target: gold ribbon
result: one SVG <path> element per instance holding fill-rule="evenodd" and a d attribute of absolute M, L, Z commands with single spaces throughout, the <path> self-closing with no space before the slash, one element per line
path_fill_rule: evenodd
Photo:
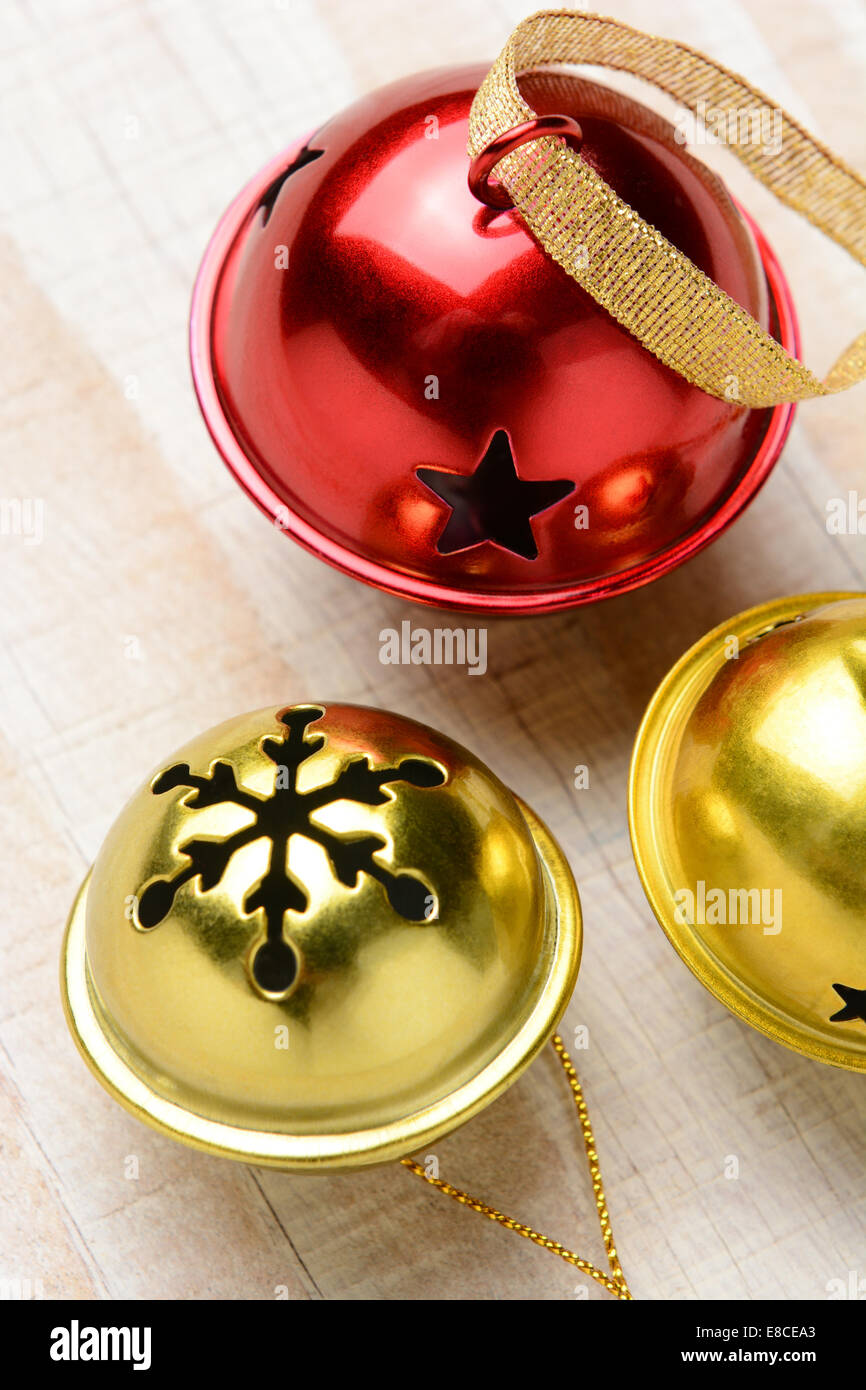
<path fill-rule="evenodd" d="M 822 382 L 767 334 L 754 319 L 626 203 L 576 152 L 551 136 L 531 140 L 500 160 L 495 171 L 531 232 L 549 254 L 570 276 L 662 362 L 711 395 L 759 408 L 842 391 L 866 377 L 866 332 L 849 345 Z M 695 113 L 702 101 L 714 108 L 754 113 L 774 109 L 781 136 L 774 153 L 757 144 L 733 144 L 736 155 L 774 195 L 808 219 L 860 262 L 866 265 L 866 182 L 762 94 L 740 77 L 683 44 L 651 36 L 616 21 L 580 11 L 542 11 L 519 24 L 478 91 L 470 113 L 469 155 L 474 158 L 495 138 L 536 115 L 518 90 L 518 75 L 540 67 L 564 64 L 593 64 L 621 70 L 650 81 Z"/>

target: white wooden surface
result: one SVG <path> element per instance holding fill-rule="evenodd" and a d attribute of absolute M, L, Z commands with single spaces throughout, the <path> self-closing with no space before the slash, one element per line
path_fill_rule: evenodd
<path fill-rule="evenodd" d="M 418 68 L 493 56 L 525 8 L 518 0 L 282 0 L 73 0 L 10 0 L 3 7 L 0 293 L 2 496 L 44 500 L 44 542 L 0 536 L 0 846 L 3 898 L 0 950 L 0 1277 L 39 1281 L 46 1297 L 243 1298 L 488 1299 L 605 1297 L 564 1264 L 437 1196 L 398 1167 L 315 1180 L 252 1170 L 189 1153 L 139 1126 L 105 1096 L 80 1063 L 63 1025 L 56 981 L 61 930 L 75 888 L 127 793 L 166 751 L 233 712 L 269 702 L 334 696 L 382 704 L 431 722 L 475 748 L 554 827 L 580 880 L 587 929 L 584 963 L 564 1032 L 586 1023 L 591 1047 L 578 1058 L 595 1122 L 619 1248 L 637 1297 L 825 1299 L 828 1281 L 866 1275 L 866 1090 L 861 1079 L 794 1057 L 740 1025 L 695 982 L 664 941 L 641 894 L 628 845 L 624 788 L 631 742 L 646 699 L 671 661 L 705 629 L 750 603 L 785 592 L 864 585 L 863 540 L 827 536 L 825 501 L 863 484 L 863 391 L 803 407 L 780 467 L 745 518 L 698 560 L 638 594 L 561 617 L 491 625 L 489 674 L 379 665 L 380 628 L 434 618 L 334 574 L 275 533 L 235 486 L 208 441 L 189 387 L 185 335 L 190 285 L 206 238 L 235 189 L 274 152 L 364 90 Z M 866 168 L 866 18 L 856 0 L 765 0 L 707 5 L 701 0 L 609 0 L 607 12 L 711 51 L 770 92 L 858 168 Z M 600 1238 L 565 1094 L 551 1055 L 487 1112 L 435 1148 L 445 1175 L 600 1261 Z M 822 370 L 866 320 L 862 278 L 849 261 L 753 185 L 723 150 L 710 157 L 763 223 L 795 286 L 809 362 Z M 591 789 L 571 790 L 574 764 L 589 764 Z M 729 1155 L 739 1158 L 739 1178 L 723 1176 Z"/>

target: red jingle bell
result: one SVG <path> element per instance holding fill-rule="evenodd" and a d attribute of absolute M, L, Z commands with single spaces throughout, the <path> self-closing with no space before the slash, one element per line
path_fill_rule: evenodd
<path fill-rule="evenodd" d="M 513 209 L 483 206 L 467 187 L 469 108 L 486 71 L 473 66 L 410 77 L 364 98 L 270 163 L 231 204 L 205 255 L 193 301 L 191 339 L 194 379 L 205 419 L 224 460 L 259 506 L 296 540 L 343 571 L 407 599 L 488 614 L 552 611 L 629 590 L 662 574 L 706 545 L 744 509 L 775 463 L 791 422 L 793 405 L 757 411 L 707 394 L 656 359 L 548 256 Z M 711 172 L 683 151 L 667 121 L 618 93 L 579 78 L 541 73 L 520 80 L 538 115 L 566 114 L 579 125 L 580 155 L 637 211 L 791 351 L 797 351 L 795 320 L 785 279 L 762 237 Z"/>

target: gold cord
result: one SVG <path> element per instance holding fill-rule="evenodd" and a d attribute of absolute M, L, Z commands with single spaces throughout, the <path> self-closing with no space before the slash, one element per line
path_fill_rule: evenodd
<path fill-rule="evenodd" d="M 754 408 L 838 392 L 866 378 L 866 333 L 858 336 L 821 382 L 656 229 L 637 214 L 576 151 L 548 135 L 529 141 L 498 161 L 495 172 L 527 226 L 546 252 L 585 290 L 661 361 L 709 394 Z M 859 264 L 866 264 L 866 182 L 757 89 L 735 74 L 683 44 L 647 35 L 619 22 L 581 11 L 542 11 L 519 24 L 477 92 L 470 115 L 469 155 L 476 158 L 496 137 L 536 116 L 517 85 L 520 74 L 560 64 L 597 64 L 633 74 L 657 86 L 694 113 L 713 109 L 760 122 L 769 114 L 777 123 L 779 145 L 735 139 L 729 148 L 772 193 L 843 247 Z"/>
<path fill-rule="evenodd" d="M 441 1179 L 429 1175 L 421 1164 L 410 1158 L 400 1160 L 403 1166 L 445 1195 L 555 1254 L 593 1279 L 619 1300 L 631 1300 L 632 1296 L 619 1260 L 607 1207 L 595 1142 L 588 1111 L 576 1070 L 560 1036 L 556 1033 L 550 1040 L 562 1066 L 572 1092 L 588 1161 L 597 1211 L 611 1274 L 607 1274 L 556 1241 L 502 1213 Z"/>

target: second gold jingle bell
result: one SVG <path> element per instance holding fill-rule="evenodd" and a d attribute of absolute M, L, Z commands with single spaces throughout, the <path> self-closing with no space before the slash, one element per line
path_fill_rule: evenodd
<path fill-rule="evenodd" d="M 730 619 L 705 636 L 676 663 L 655 694 L 643 720 L 632 759 L 629 805 L 632 842 L 644 888 L 660 924 L 689 968 L 728 1008 L 768 1036 L 813 1058 L 853 1070 L 866 1070 L 866 594 L 832 592 L 775 599 Z"/>

